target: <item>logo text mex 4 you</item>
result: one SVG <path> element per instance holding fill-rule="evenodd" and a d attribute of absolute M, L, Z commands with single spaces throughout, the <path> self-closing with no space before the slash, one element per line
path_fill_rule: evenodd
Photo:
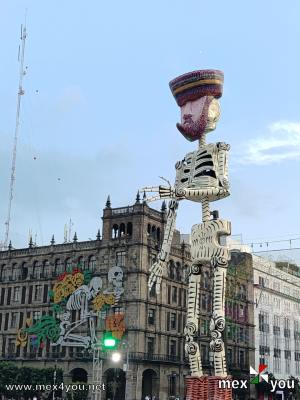
<path fill-rule="evenodd" d="M 255 385 L 261 382 L 265 382 L 270 384 L 271 388 L 271 393 L 274 393 L 278 389 L 295 389 L 295 381 L 291 379 L 289 380 L 277 379 L 273 380 L 269 380 L 269 376 L 266 370 L 268 366 L 264 364 L 260 364 L 257 372 L 251 365 L 250 368 L 250 375 L 253 376 L 250 380 L 250 384 L 254 384 Z M 228 379 L 224 379 L 219 381 L 219 389 L 225 388 L 240 389 L 247 389 L 249 386 L 249 381 L 246 379 L 239 379 L 241 380 L 234 379 L 232 380 Z"/>

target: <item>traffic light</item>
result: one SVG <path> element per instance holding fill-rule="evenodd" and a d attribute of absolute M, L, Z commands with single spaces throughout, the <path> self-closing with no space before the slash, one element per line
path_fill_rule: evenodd
<path fill-rule="evenodd" d="M 117 339 L 113 337 L 111 332 L 108 332 L 104 334 L 103 339 L 103 346 L 104 350 L 111 350 L 116 349 L 117 345 L 118 345 L 118 341 Z"/>

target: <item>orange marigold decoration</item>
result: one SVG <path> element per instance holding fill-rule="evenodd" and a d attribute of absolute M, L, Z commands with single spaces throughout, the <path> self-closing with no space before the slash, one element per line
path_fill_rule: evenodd
<path fill-rule="evenodd" d="M 106 330 L 112 332 L 112 336 L 116 338 L 117 339 L 121 339 L 125 332 L 125 326 L 124 315 L 123 313 L 119 313 L 111 316 L 107 316 L 105 321 L 106 325 Z"/>

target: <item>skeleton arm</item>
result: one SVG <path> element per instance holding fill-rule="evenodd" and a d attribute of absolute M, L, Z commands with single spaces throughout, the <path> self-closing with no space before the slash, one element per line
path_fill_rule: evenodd
<path fill-rule="evenodd" d="M 167 222 L 164 234 L 164 237 L 161 250 L 158 255 L 158 259 L 152 266 L 150 269 L 150 275 L 148 283 L 149 291 L 152 287 L 156 282 L 156 291 L 157 295 L 160 291 L 160 288 L 163 272 L 165 270 L 168 260 L 171 248 L 171 244 L 172 242 L 176 219 L 178 205 L 178 201 L 171 200 L 169 204 L 169 208 L 167 218 Z"/>
<path fill-rule="evenodd" d="M 228 171 L 228 164 L 227 160 L 228 152 L 230 149 L 230 145 L 223 142 L 219 142 L 218 144 L 217 142 L 218 153 L 218 157 L 219 161 L 218 166 L 218 171 L 219 181 L 221 186 L 227 189 L 229 188 Z"/>

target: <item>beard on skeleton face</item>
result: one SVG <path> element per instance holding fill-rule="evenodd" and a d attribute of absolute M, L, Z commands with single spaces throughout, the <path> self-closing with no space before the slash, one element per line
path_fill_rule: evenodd
<path fill-rule="evenodd" d="M 192 119 L 188 118 L 186 119 L 184 124 L 180 123 L 176 124 L 177 129 L 181 132 L 184 137 L 190 141 L 194 141 L 200 138 L 203 134 L 207 125 L 208 116 L 208 112 L 209 106 L 213 98 L 212 96 L 207 96 L 207 97 L 204 104 L 201 115 L 196 121 L 192 121 Z"/>

